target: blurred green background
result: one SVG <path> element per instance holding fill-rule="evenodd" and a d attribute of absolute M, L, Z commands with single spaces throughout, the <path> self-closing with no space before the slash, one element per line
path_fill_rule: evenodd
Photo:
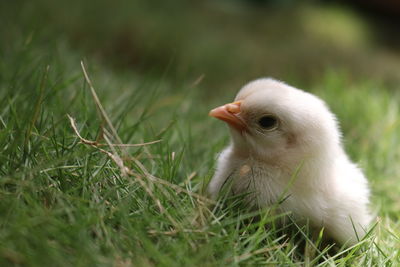
<path fill-rule="evenodd" d="M 13 41 L 31 39 L 43 42 L 51 49 L 62 44 L 75 51 L 89 62 L 99 62 L 108 68 L 135 76 L 144 74 L 158 76 L 174 84 L 200 82 L 202 90 L 211 91 L 213 95 L 232 95 L 244 83 L 257 77 L 268 76 L 287 81 L 295 81 L 298 86 L 307 86 L 319 80 L 328 71 L 344 74 L 354 81 L 373 76 L 375 80 L 382 81 L 387 86 L 395 88 L 400 80 L 400 54 L 397 16 L 384 11 L 396 10 L 391 6 L 380 9 L 366 9 L 367 4 L 354 5 L 353 1 L 264 1 L 260 0 L 246 1 L 223 1 L 147 1 L 143 0 L 127 1 L 51 1 L 47 0 L 27 1 L 1 1 L 1 17 L 2 55 L 7 58 L 7 50 L 16 45 Z"/>

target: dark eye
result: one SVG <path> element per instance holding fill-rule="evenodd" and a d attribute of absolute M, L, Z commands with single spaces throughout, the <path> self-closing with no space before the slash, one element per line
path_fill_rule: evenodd
<path fill-rule="evenodd" d="M 275 129 L 278 125 L 278 119 L 274 116 L 270 115 L 266 115 L 262 117 L 258 120 L 258 123 L 262 128 L 267 130 L 271 130 Z"/>

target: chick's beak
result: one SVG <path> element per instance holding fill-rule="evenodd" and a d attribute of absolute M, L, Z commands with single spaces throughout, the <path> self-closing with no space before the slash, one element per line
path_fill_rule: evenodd
<path fill-rule="evenodd" d="M 237 115 L 239 114 L 241 110 L 240 105 L 241 107 L 241 102 L 239 101 L 235 101 L 237 102 L 230 103 L 213 109 L 209 112 L 209 116 L 214 117 L 221 120 L 226 122 L 231 126 L 238 130 L 239 131 L 243 131 L 246 129 L 246 125 L 244 121 Z"/>

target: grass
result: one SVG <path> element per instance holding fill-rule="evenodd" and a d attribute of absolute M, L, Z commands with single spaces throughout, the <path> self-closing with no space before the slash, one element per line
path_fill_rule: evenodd
<path fill-rule="evenodd" d="M 354 160 L 360 163 L 367 175 L 372 189 L 372 209 L 378 217 L 374 231 L 359 244 L 349 249 L 337 248 L 326 252 L 318 240 L 312 241 L 307 228 L 278 229 L 273 222 L 279 215 L 272 209 L 252 213 L 242 209 L 237 199 L 224 199 L 216 205 L 210 205 L 200 196 L 213 173 L 216 154 L 229 142 L 225 126 L 207 116 L 209 109 L 232 98 L 235 90 L 212 94 L 206 83 L 198 82 L 200 75 L 180 80 L 186 71 L 165 67 L 163 71 L 131 72 L 124 68 L 107 65 L 89 52 L 72 47 L 69 41 L 56 35 L 49 26 L 48 31 L 36 32 L 14 28 L 7 35 L 13 43 L 1 42 L 0 80 L 0 265 L 55 266 L 131 266 L 197 266 L 246 265 L 395 266 L 399 264 L 400 212 L 400 168 L 398 164 L 400 157 L 399 93 L 386 87 L 373 77 L 355 81 L 346 73 L 326 70 L 318 79 L 314 79 L 308 90 L 323 98 L 337 115 L 342 125 L 346 149 Z M 89 55 L 83 63 L 100 101 L 94 99 L 79 61 Z M 76 129 L 84 139 L 96 141 L 95 145 L 83 144 L 72 127 L 67 113 L 76 120 Z M 162 140 L 154 144 L 135 147 L 117 147 L 121 139 L 126 145 Z M 48 38 L 57 36 L 57 41 L 47 43 Z M 101 104 L 110 121 L 99 109 Z M 297 85 L 296 78 L 290 83 Z"/>

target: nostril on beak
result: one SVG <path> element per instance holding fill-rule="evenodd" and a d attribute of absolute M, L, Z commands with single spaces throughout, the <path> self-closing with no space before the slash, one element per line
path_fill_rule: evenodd
<path fill-rule="evenodd" d="M 228 112 L 232 113 L 236 114 L 240 112 L 240 108 L 241 102 L 234 102 L 232 103 L 226 104 L 225 106 Z"/>

